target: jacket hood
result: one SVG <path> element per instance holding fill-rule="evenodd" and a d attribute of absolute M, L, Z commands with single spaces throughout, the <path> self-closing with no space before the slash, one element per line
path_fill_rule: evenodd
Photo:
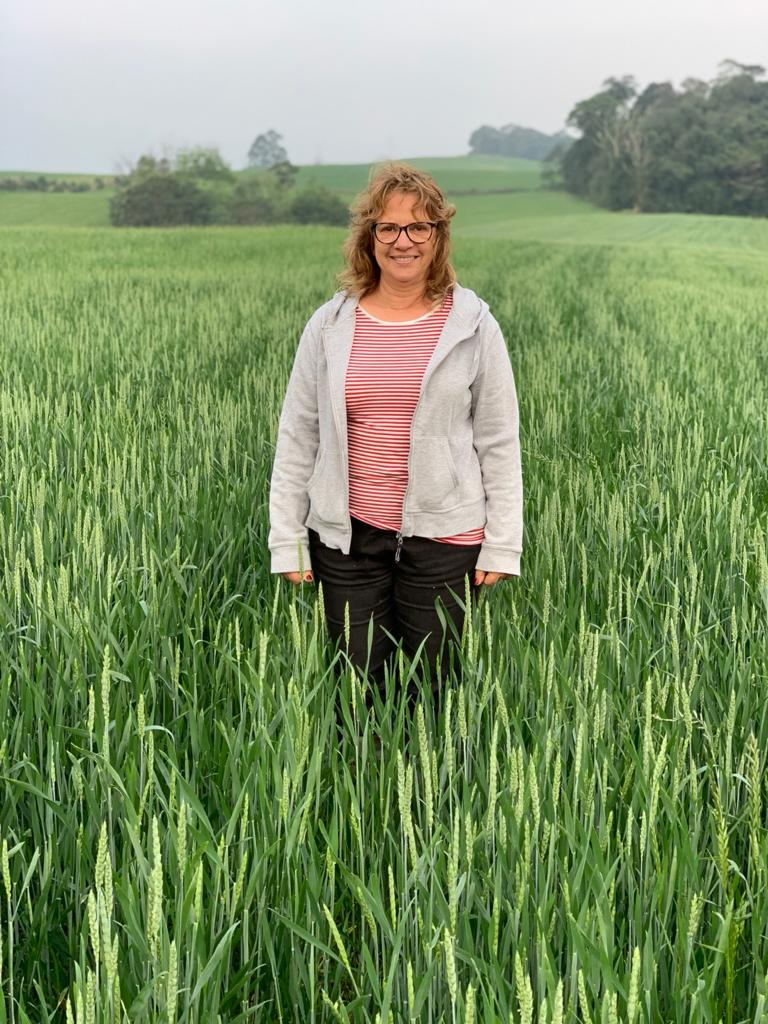
<path fill-rule="evenodd" d="M 449 315 L 449 320 L 456 324 L 474 331 L 481 321 L 489 312 L 488 304 L 471 289 L 465 287 L 456 282 L 453 287 L 453 306 Z M 350 295 L 346 290 L 340 290 L 321 308 L 323 314 L 323 324 L 339 323 L 353 314 L 358 302 L 357 296 Z"/>

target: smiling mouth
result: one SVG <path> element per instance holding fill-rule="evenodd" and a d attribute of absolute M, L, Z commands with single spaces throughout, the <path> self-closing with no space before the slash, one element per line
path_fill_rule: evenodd
<path fill-rule="evenodd" d="M 398 262 L 410 262 L 418 258 L 415 254 L 411 256 L 391 256 L 391 258 Z"/>

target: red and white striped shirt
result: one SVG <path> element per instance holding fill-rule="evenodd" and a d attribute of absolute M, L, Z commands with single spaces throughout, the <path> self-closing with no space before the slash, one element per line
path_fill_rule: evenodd
<path fill-rule="evenodd" d="M 414 320 L 399 322 L 382 321 L 365 312 L 359 305 L 356 309 L 353 342 L 347 370 L 345 391 L 348 429 L 350 489 L 349 511 L 352 516 L 378 528 L 399 531 L 401 527 L 403 502 L 408 480 L 408 463 L 411 425 L 424 374 L 452 306 L 453 294 L 450 288 L 441 307 Z M 480 544 L 484 537 L 483 526 L 452 536 L 433 539 L 446 543 L 465 545 Z"/>

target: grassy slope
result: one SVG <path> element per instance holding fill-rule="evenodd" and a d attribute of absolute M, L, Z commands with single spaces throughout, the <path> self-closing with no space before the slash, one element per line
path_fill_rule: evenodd
<path fill-rule="evenodd" d="M 450 158 L 405 158 L 405 162 L 429 171 L 449 194 L 475 191 L 484 192 L 507 189 L 537 189 L 540 184 L 540 164 L 533 161 L 495 157 L 469 156 Z M 348 165 L 308 165 L 300 168 L 299 182 L 303 184 L 311 182 L 323 185 L 350 198 L 367 183 L 371 164 L 352 164 Z"/>

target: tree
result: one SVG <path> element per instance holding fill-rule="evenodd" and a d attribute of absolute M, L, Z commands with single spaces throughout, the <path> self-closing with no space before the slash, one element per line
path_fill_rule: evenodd
<path fill-rule="evenodd" d="M 499 129 L 485 125 L 474 130 L 469 138 L 470 153 L 515 157 L 534 160 L 544 159 L 560 142 L 567 139 L 567 135 L 561 132 L 554 135 L 547 135 L 534 129 L 526 128 L 513 124 L 508 124 Z"/>
<path fill-rule="evenodd" d="M 470 150 L 471 154 L 479 154 L 496 155 L 500 153 L 502 143 L 500 130 L 490 126 L 484 125 L 472 132 L 469 141 Z"/>
<path fill-rule="evenodd" d="M 631 160 L 626 143 L 631 100 L 636 94 L 635 81 L 630 75 L 622 78 L 610 78 L 605 81 L 603 90 L 586 100 L 577 103 L 568 116 L 567 124 L 583 134 L 565 154 L 561 161 L 566 188 L 611 209 L 620 209 L 633 205 Z"/>
<path fill-rule="evenodd" d="M 706 98 L 709 92 L 709 85 L 706 81 L 688 76 L 682 82 L 681 87 L 685 93 L 688 93 Z"/>
<path fill-rule="evenodd" d="M 720 71 L 718 75 L 718 80 L 726 79 L 737 76 L 744 75 L 756 79 L 765 76 L 766 70 L 764 66 L 755 64 L 751 65 L 745 64 L 729 59 L 720 62 Z"/>
<path fill-rule="evenodd" d="M 269 172 L 275 179 L 281 188 L 287 189 L 292 188 L 295 184 L 299 169 L 287 160 L 283 160 L 273 165 L 269 168 Z"/>
<path fill-rule="evenodd" d="M 177 152 L 174 163 L 176 172 L 192 178 L 201 179 L 209 181 L 226 181 L 231 182 L 235 180 L 234 173 L 215 148 L 195 147 L 188 149 L 182 149 Z"/>
<path fill-rule="evenodd" d="M 562 141 L 555 144 L 542 161 L 541 179 L 543 188 L 555 190 L 561 190 L 565 187 L 562 175 L 562 160 L 571 143 Z"/>
<path fill-rule="evenodd" d="M 172 172 L 171 160 L 166 157 L 157 158 L 150 154 L 143 154 L 139 158 L 136 164 L 132 169 L 129 176 L 134 183 L 140 180 L 157 175 L 166 175 Z"/>
<path fill-rule="evenodd" d="M 282 135 L 271 129 L 265 133 L 258 135 L 253 142 L 248 152 L 248 167 L 270 168 L 275 165 L 288 160 L 287 152 L 281 143 Z"/>
<path fill-rule="evenodd" d="M 642 93 L 637 94 L 626 121 L 624 142 L 631 166 L 632 188 L 634 200 L 633 207 L 636 212 L 641 212 L 647 209 L 650 184 L 650 176 L 654 155 L 652 140 L 652 134 L 649 130 L 649 113 L 675 101 L 675 90 L 669 82 L 649 84 Z"/>

